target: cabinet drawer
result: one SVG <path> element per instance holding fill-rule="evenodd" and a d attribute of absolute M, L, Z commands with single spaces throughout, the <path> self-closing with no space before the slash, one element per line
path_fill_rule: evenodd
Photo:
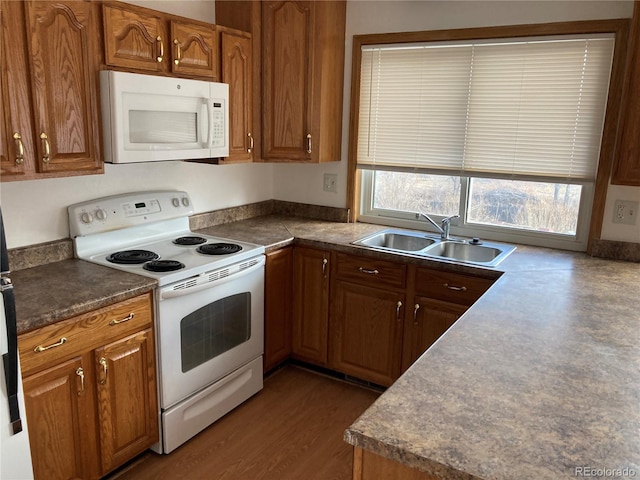
<path fill-rule="evenodd" d="M 22 371 L 26 373 L 49 366 L 53 362 L 57 362 L 91 349 L 122 336 L 147 327 L 152 323 L 152 313 L 151 294 L 146 294 L 47 326 L 19 336 L 18 343 Z"/>
<path fill-rule="evenodd" d="M 464 305 L 471 305 L 493 284 L 493 280 L 461 274 L 441 271 L 423 268 L 418 268 L 416 272 L 416 278 L 415 287 L 417 293 L 432 298 Z"/>
<path fill-rule="evenodd" d="M 399 288 L 405 288 L 406 284 L 406 265 L 386 261 L 372 258 L 343 254 L 339 253 L 335 255 L 334 268 L 334 273 L 338 278 L 376 287 L 380 287 L 385 286 Z"/>

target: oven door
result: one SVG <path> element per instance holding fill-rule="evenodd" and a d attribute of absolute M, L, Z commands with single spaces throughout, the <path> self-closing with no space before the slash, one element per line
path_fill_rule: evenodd
<path fill-rule="evenodd" d="M 159 364 L 160 403 L 163 410 L 199 391 L 263 354 L 264 323 L 264 255 L 241 263 L 217 271 L 207 272 L 194 278 L 159 288 L 157 298 L 157 328 Z"/>

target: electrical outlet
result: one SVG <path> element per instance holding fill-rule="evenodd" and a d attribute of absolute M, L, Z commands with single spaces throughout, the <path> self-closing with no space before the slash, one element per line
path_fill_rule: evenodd
<path fill-rule="evenodd" d="M 613 223 L 632 225 L 636 225 L 636 218 L 638 215 L 639 202 L 635 201 L 620 200 L 616 200 L 614 206 L 613 219 Z"/>
<path fill-rule="evenodd" d="M 325 173 L 323 179 L 323 191 L 337 193 L 337 174 L 335 174 Z"/>

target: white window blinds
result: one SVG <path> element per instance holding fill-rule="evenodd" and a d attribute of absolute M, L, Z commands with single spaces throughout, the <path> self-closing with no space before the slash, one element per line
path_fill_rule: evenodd
<path fill-rule="evenodd" d="M 413 169 L 471 176 L 556 178 L 586 180 L 595 179 L 600 146 L 614 44 L 614 38 L 593 37 L 577 39 L 525 40 L 439 45 L 363 47 L 362 56 L 357 164 L 361 168 Z"/>

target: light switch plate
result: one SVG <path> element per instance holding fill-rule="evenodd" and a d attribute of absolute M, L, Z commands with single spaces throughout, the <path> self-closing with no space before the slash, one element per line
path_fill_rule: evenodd
<path fill-rule="evenodd" d="M 325 173 L 323 179 L 323 191 L 337 193 L 337 174 L 335 174 Z"/>
<path fill-rule="evenodd" d="M 635 201 L 621 200 L 616 200 L 614 206 L 613 219 L 613 223 L 631 225 L 635 225 L 638 214 L 639 202 Z"/>

